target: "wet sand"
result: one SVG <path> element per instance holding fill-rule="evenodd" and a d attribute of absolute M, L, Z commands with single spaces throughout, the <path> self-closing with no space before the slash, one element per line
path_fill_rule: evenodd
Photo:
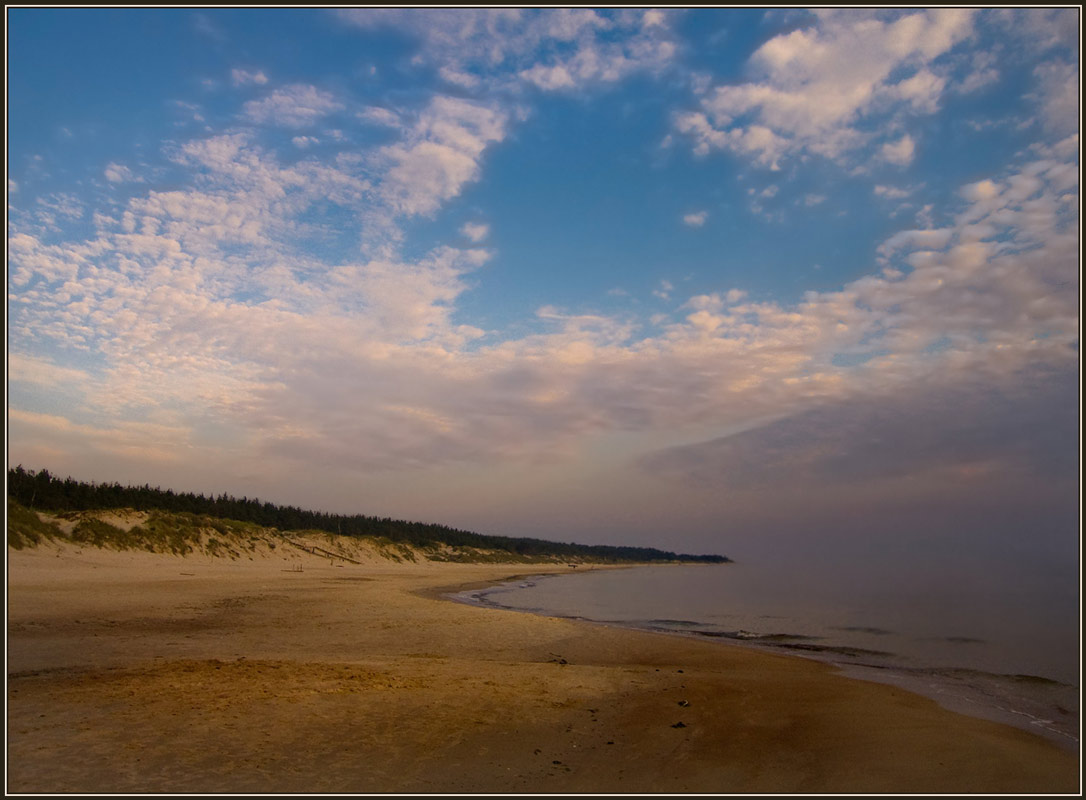
<path fill-rule="evenodd" d="M 548 793 L 947 792 L 1078 793 L 1079 757 L 1024 731 L 948 712 L 902 689 L 841 677 L 825 664 L 694 640 L 463 605 L 441 599 L 439 590 L 541 570 L 521 565 L 335 563 L 317 556 L 231 560 L 44 547 L 8 553 L 8 791 L 12 793 Z"/>

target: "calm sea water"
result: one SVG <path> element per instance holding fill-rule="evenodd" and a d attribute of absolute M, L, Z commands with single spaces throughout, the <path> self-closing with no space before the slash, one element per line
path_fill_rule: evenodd
<path fill-rule="evenodd" d="M 857 677 L 895 684 L 934 698 L 947 708 L 1024 727 L 1073 748 L 1079 736 L 1080 645 L 1077 596 L 1064 590 L 978 592 L 976 587 L 934 586 L 912 587 L 891 581 L 828 580 L 802 570 L 730 564 L 717 566 L 667 566 L 591 571 L 564 576 L 534 577 L 454 596 L 458 601 L 711 639 L 725 645 L 762 648 L 832 662 Z"/>

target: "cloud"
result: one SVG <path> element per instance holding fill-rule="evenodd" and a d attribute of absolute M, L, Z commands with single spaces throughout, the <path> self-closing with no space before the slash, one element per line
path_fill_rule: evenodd
<path fill-rule="evenodd" d="M 1068 63 L 1063 61 L 1052 61 L 1039 65 L 1033 72 L 1038 80 L 1039 90 L 1036 95 L 1040 102 L 1045 127 L 1057 135 L 1065 135 L 1078 131 L 1080 120 L 1080 99 L 1079 70 L 1077 64 Z"/>
<path fill-rule="evenodd" d="M 9 409 L 9 422 L 22 438 L 33 443 L 32 448 L 61 456 L 60 460 L 68 460 L 79 454 L 90 452 L 98 457 L 118 458 L 144 464 L 178 463 L 193 456 L 185 429 L 157 423 L 125 421 L 112 425 L 78 424 L 62 416 Z"/>
<path fill-rule="evenodd" d="M 37 198 L 36 205 L 42 210 L 42 216 L 47 216 L 50 220 L 58 216 L 69 219 L 82 219 L 85 215 L 85 207 L 80 199 L 70 193 L 54 193 L 49 195 Z"/>
<path fill-rule="evenodd" d="M 508 118 L 505 112 L 495 107 L 448 96 L 436 96 L 418 116 L 413 125 L 405 129 L 403 141 L 381 148 L 374 159 L 384 172 L 379 195 L 394 213 L 407 216 L 432 214 L 446 201 L 458 195 L 463 185 L 477 179 L 480 158 L 487 145 L 504 140 Z"/>
<path fill-rule="evenodd" d="M 126 166 L 111 162 L 105 169 L 104 174 L 107 180 L 114 183 L 128 182 L 133 181 L 135 177 L 131 170 Z"/>
<path fill-rule="evenodd" d="M 1058 47 L 1078 48 L 1079 11 L 1072 8 L 1043 8 L 1031 7 L 1016 9 L 1000 9 L 992 14 L 994 24 L 1000 26 L 1004 32 L 1023 42 L 1030 51 L 1044 53 Z"/>
<path fill-rule="evenodd" d="M 904 479 L 925 483 L 990 481 L 996 473 L 1008 484 L 1014 480 L 1067 481 L 1075 467 L 1074 453 L 1065 443 L 1077 437 L 1074 370 L 1024 366 L 1018 371 L 994 377 L 983 372 L 952 376 L 936 374 L 887 394 L 864 394 L 804 411 L 734 435 L 652 453 L 640 459 L 643 470 L 675 480 L 713 486 L 719 491 L 788 486 L 796 489 L 847 484 L 859 495 L 867 484 Z"/>
<path fill-rule="evenodd" d="M 200 34 L 219 43 L 224 43 L 228 38 L 225 32 L 217 25 L 213 22 L 209 16 L 203 13 L 196 13 L 192 15 L 192 21 L 194 30 Z"/>
<path fill-rule="evenodd" d="M 375 328 L 368 335 L 378 341 L 398 342 L 423 340 L 448 336 L 462 336 L 470 332 L 465 328 L 452 328 L 450 321 L 452 304 L 465 288 L 462 277 L 485 262 L 487 255 L 484 251 L 444 248 L 413 264 L 380 260 L 360 264 L 335 267 L 327 276 L 326 295 L 334 295 L 340 307 L 353 308 L 366 315 L 367 325 Z"/>
<path fill-rule="evenodd" d="M 1000 72 L 997 68 L 998 58 L 993 52 L 977 51 L 971 57 L 969 71 L 956 88 L 959 93 L 966 94 L 974 92 L 996 83 L 1000 78 Z"/>
<path fill-rule="evenodd" d="M 915 151 L 915 144 L 912 138 L 906 134 L 899 140 L 895 142 L 889 142 L 883 145 L 880 152 L 883 159 L 893 164 L 901 166 L 905 166 L 911 163 L 913 159 Z"/>
<path fill-rule="evenodd" d="M 972 202 L 987 201 L 998 197 L 1001 192 L 1001 188 L 999 184 L 990 179 L 985 179 L 980 181 L 963 186 L 960 191 L 961 196 Z"/>
<path fill-rule="evenodd" d="M 275 91 L 264 99 L 249 101 L 243 106 L 243 115 L 249 120 L 256 123 L 268 123 L 290 127 L 302 127 L 311 125 L 324 116 L 342 109 L 343 105 L 331 94 L 310 85 L 294 84 Z"/>
<path fill-rule="evenodd" d="M 257 85 L 264 85 L 268 83 L 268 79 L 263 71 L 251 72 L 247 70 L 234 68 L 231 72 L 231 82 L 234 86 Z"/>
<path fill-rule="evenodd" d="M 337 11 L 337 16 L 346 24 L 366 30 L 394 27 L 409 32 L 420 41 L 418 60 L 437 65 L 441 78 L 462 88 L 533 86 L 544 91 L 572 90 L 595 84 L 615 82 L 637 71 L 657 71 L 668 65 L 678 52 L 669 27 L 670 13 L 658 10 L 633 10 L 607 11 L 582 8 L 546 9 L 507 9 L 406 10 L 396 9 L 354 9 Z"/>
<path fill-rule="evenodd" d="M 708 211 L 702 210 L 703 211 L 689 213 L 683 216 L 683 223 L 689 227 L 702 227 L 705 223 L 708 217 Z"/>
<path fill-rule="evenodd" d="M 481 223 L 473 223 L 469 222 L 464 224 L 459 231 L 473 243 L 481 242 L 489 234 L 489 226 Z"/>
<path fill-rule="evenodd" d="M 391 127 L 398 127 L 402 124 L 400 116 L 394 112 L 388 109 L 380 107 L 369 107 L 358 113 L 357 117 L 365 122 Z"/>
<path fill-rule="evenodd" d="M 293 152 L 281 157 L 266 144 L 275 131 L 235 130 L 170 146 L 171 165 L 193 177 L 168 190 L 146 191 L 93 220 L 94 230 L 67 242 L 17 221 L 9 237 L 9 335 L 17 353 L 39 361 L 17 373 L 74 387 L 48 364 L 87 364 L 80 412 L 108 422 L 86 426 L 70 411 L 70 436 L 104 453 L 114 433 L 137 439 L 119 420 L 158 425 L 163 446 L 194 447 L 211 424 L 236 436 L 237 449 L 205 445 L 220 461 L 291 471 L 298 459 L 315 459 L 346 474 L 567 459 L 609 436 L 654 442 L 679 429 L 688 442 L 715 442 L 726 431 L 765 429 L 771 417 L 785 439 L 855 414 L 873 427 L 890 424 L 876 407 L 920 385 L 968 409 L 984 387 L 1005 387 L 1024 375 L 1065 376 L 1077 363 L 1078 309 L 1077 138 L 964 186 L 938 213 L 941 224 L 894 232 L 877 248 L 881 271 L 788 304 L 760 300 L 739 286 L 682 299 L 662 280 L 653 292 L 682 310 L 667 318 L 563 312 L 550 306 L 503 332 L 463 325 L 457 311 L 488 254 L 482 248 L 437 246 L 408 256 L 393 247 L 359 251 L 359 244 L 408 218 L 434 214 L 478 178 L 488 148 L 507 139 L 513 110 L 461 96 L 437 95 L 417 105 L 366 115 L 384 126 L 380 145 L 344 149 L 327 162 Z M 920 33 L 873 15 L 874 46 L 911 54 L 894 63 L 903 80 L 922 71 L 959 35 L 937 13 L 897 15 Z M 339 102 L 311 87 L 288 87 L 246 106 L 248 118 L 276 122 L 319 119 Z M 777 139 L 782 157 L 796 152 L 798 130 L 771 130 L 760 140 L 753 123 L 719 129 L 704 111 L 705 132 L 761 158 Z M 858 41 L 857 22 L 829 17 L 804 40 L 789 39 L 799 60 L 833 72 L 805 49 L 820 42 Z M 548 37 L 574 43 L 605 30 L 586 17 L 527 15 L 552 23 Z M 625 32 L 647 20 L 639 13 L 600 16 Z M 26 417 L 20 426 L 58 430 L 64 420 Z M 886 89 L 886 99 L 915 112 L 916 100 Z M 463 226 L 464 237 L 484 241 L 481 222 Z M 983 435 L 971 433 L 958 441 L 980 453 Z M 44 211 L 80 210 L 55 196 Z M 828 123 L 834 130 L 852 125 L 847 114 Z M 899 412 L 934 409 L 920 400 Z M 499 64 L 519 57 L 499 48 Z M 954 389 L 954 375 L 974 388 Z"/>
<path fill-rule="evenodd" d="M 954 230 L 950 228 L 934 229 L 933 228 L 904 230 L 895 234 L 881 244 L 877 251 L 881 259 L 885 260 L 901 250 L 909 250 L 929 252 L 943 249 L 950 243 L 954 236 Z"/>
<path fill-rule="evenodd" d="M 185 112 L 191 122 L 205 122 L 206 120 L 199 105 L 181 100 L 175 100 L 172 104 L 174 108 L 178 109 Z"/>
<path fill-rule="evenodd" d="M 461 71 L 453 67 L 446 66 L 442 66 L 439 70 L 440 77 L 447 82 L 464 88 L 471 89 L 480 85 L 481 79 L 477 76 L 470 73 Z"/>
<path fill-rule="evenodd" d="M 885 197 L 889 199 L 902 199 L 909 196 L 913 191 L 901 188 L 882 185 L 875 185 L 872 190 L 876 196 Z"/>
<path fill-rule="evenodd" d="M 7 358 L 8 380 L 14 383 L 27 383 L 47 388 L 55 388 L 66 385 L 80 386 L 87 383 L 91 378 L 86 371 L 57 365 L 45 359 L 13 353 L 9 353 Z"/>
<path fill-rule="evenodd" d="M 693 139 L 695 152 L 703 155 L 714 149 L 728 149 L 748 157 L 760 165 L 777 168 L 784 157 L 812 153 L 843 163 L 876 139 L 870 124 L 891 114 L 929 114 L 936 110 L 949 81 L 940 71 L 940 59 L 971 34 L 974 11 L 966 9 L 938 9 L 929 11 L 863 13 L 826 10 L 819 12 L 815 24 L 770 39 L 753 54 L 748 65 L 752 78 L 746 82 L 715 87 L 701 98 L 700 109 L 676 115 L 675 129 Z"/>

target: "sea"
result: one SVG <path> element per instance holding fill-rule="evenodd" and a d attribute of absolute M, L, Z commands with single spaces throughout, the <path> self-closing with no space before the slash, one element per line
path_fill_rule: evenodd
<path fill-rule="evenodd" d="M 929 697 L 951 710 L 1016 726 L 1041 735 L 1071 750 L 1079 747 L 1081 654 L 1078 599 L 1064 590 L 1024 598 L 1021 593 L 992 591 L 978 595 L 976 587 L 911 588 L 893 582 L 856 584 L 845 580 L 824 580 L 800 570 L 765 565 L 732 563 L 720 565 L 666 565 L 531 576 L 449 596 L 460 602 L 710 640 L 723 645 L 754 648 L 832 663 L 850 677 L 892 684 Z"/>

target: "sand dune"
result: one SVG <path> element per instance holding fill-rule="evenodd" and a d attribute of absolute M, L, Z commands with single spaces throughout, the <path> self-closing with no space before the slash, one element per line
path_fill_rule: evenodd
<path fill-rule="evenodd" d="M 531 571 L 520 564 L 336 563 L 316 553 L 260 554 L 236 560 L 47 546 L 8 553 L 8 792 L 631 792 L 1078 792 L 1078 757 L 1026 732 L 946 712 L 932 702 L 895 688 L 843 678 L 824 665 L 705 642 L 455 604 L 438 598 L 439 589 Z"/>

